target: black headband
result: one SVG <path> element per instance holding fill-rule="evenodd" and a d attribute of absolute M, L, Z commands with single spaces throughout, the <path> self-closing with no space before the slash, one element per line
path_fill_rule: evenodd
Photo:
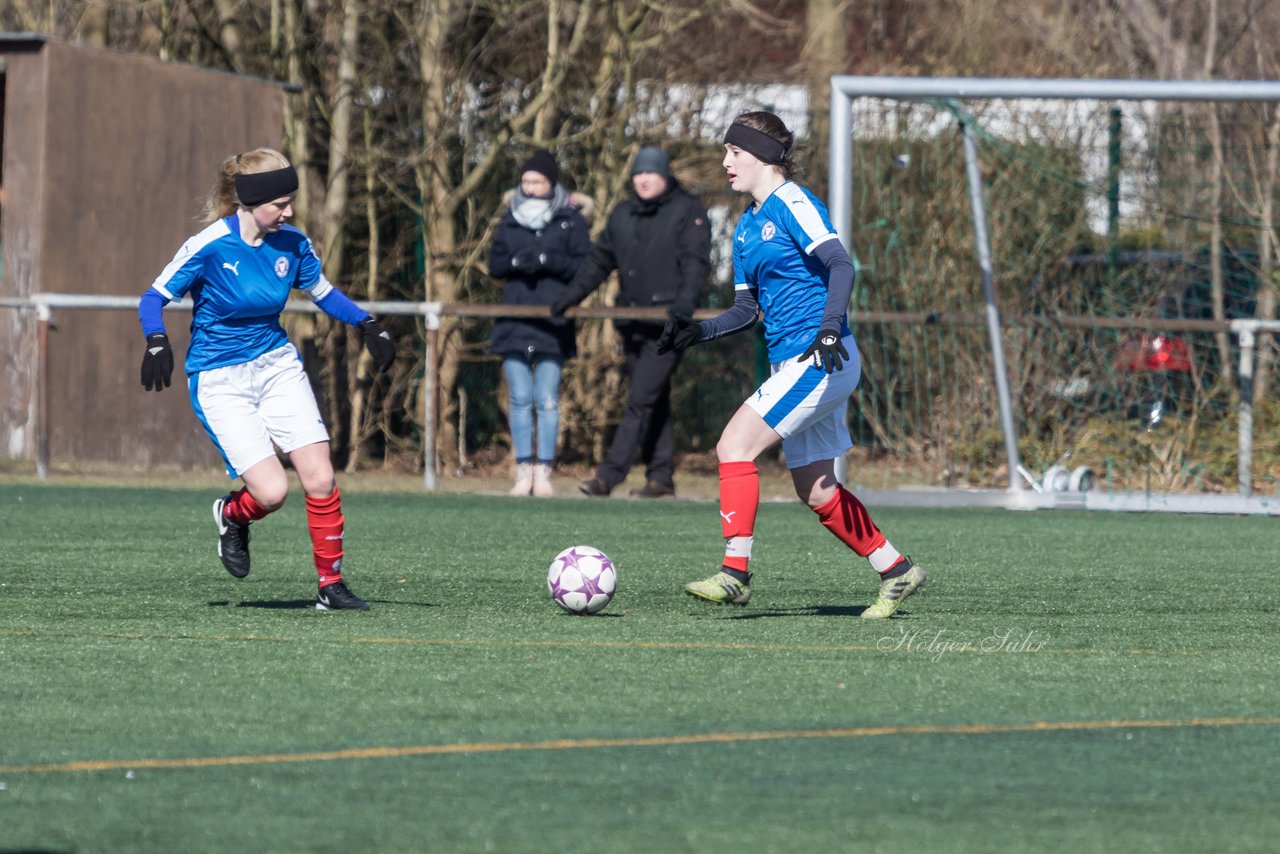
<path fill-rule="evenodd" d="M 787 150 L 786 146 L 768 134 L 742 124 L 731 124 L 724 137 L 724 144 L 733 145 L 751 154 L 764 163 L 772 165 L 784 165 Z"/>
<path fill-rule="evenodd" d="M 236 174 L 234 181 L 237 196 L 242 206 L 251 207 L 296 193 L 299 186 L 298 177 L 295 168 L 291 165 L 284 168 L 262 172 Z"/>

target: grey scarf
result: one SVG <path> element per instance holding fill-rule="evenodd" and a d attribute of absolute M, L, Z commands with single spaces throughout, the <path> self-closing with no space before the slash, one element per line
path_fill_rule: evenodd
<path fill-rule="evenodd" d="M 566 206 L 569 201 L 569 193 L 557 183 L 551 198 L 539 198 L 526 196 L 517 186 L 511 204 L 511 211 L 518 224 L 532 231 L 541 231 L 551 220 L 557 211 Z"/>

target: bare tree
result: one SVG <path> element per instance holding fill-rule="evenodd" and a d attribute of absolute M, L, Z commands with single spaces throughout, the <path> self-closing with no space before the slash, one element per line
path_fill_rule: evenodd
<path fill-rule="evenodd" d="M 341 280 L 345 263 L 345 238 L 351 162 L 353 108 L 356 90 L 356 55 L 359 48 L 360 23 L 363 12 L 361 0 L 342 0 L 340 34 L 337 47 L 337 71 L 329 105 L 328 167 L 324 198 L 318 225 L 326 273 L 332 279 Z M 320 323 L 321 350 L 325 364 L 324 379 L 327 400 L 334 401 L 347 398 L 348 389 L 343 379 L 353 337 L 342 324 L 334 324 L 323 318 Z M 350 454 L 349 436 L 344 422 L 335 419 L 333 443 Z"/>
<path fill-rule="evenodd" d="M 78 40 L 97 47 L 105 47 L 109 41 L 109 7 L 106 0 L 88 0 L 84 5 L 82 14 L 78 23 Z"/>
<path fill-rule="evenodd" d="M 428 251 L 424 297 L 443 302 L 455 302 L 462 295 L 455 255 L 460 250 L 457 218 L 472 194 L 491 176 L 505 155 L 507 143 L 530 130 L 536 120 L 559 95 L 570 63 L 586 42 L 589 26 L 599 7 L 593 2 L 579 2 L 573 18 L 563 21 L 557 16 L 564 7 L 555 2 L 548 7 L 547 29 L 557 31 L 567 23 L 572 30 L 565 48 L 548 54 L 539 82 L 531 86 L 528 99 L 492 131 L 483 148 L 470 150 L 471 159 L 459 160 L 455 145 L 467 106 L 467 72 L 450 61 L 454 54 L 446 43 L 459 21 L 463 5 L 449 0 L 420 0 L 415 11 L 414 30 L 422 86 L 420 119 L 423 131 L 423 151 L 414 169 L 422 203 L 424 238 Z M 460 344 L 458 324 L 450 319 L 439 329 L 440 355 L 438 378 L 441 400 L 438 427 L 440 461 L 447 468 L 456 465 L 457 438 L 452 392 L 456 385 Z"/>
<path fill-rule="evenodd" d="M 848 6 L 847 0 L 807 0 L 805 22 L 806 37 L 801 57 L 810 94 L 810 151 L 814 162 L 825 163 L 827 158 L 829 118 L 826 107 L 830 99 L 830 77 L 845 70 L 847 59 L 846 51 L 848 40 L 844 13 Z M 825 182 L 815 178 L 814 189 L 822 196 Z M 810 170 L 816 174 L 821 174 L 821 170 Z"/>

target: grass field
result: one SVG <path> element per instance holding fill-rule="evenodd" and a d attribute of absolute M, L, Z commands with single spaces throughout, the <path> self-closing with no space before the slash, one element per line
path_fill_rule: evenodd
<path fill-rule="evenodd" d="M 0 496 L 0 851 L 692 851 L 1273 851 L 1280 829 L 1275 779 L 1280 775 L 1280 528 L 1270 519 L 970 511 L 879 510 L 881 527 L 931 573 L 928 588 L 888 623 L 856 619 L 876 589 L 873 574 L 797 504 L 765 504 L 757 528 L 754 599 L 745 611 L 698 604 L 681 594 L 682 583 L 715 569 L 721 548 L 714 504 L 347 492 L 347 579 L 374 607 L 367 613 L 317 613 L 300 498 L 253 529 L 253 574 L 238 582 L 221 570 L 214 551 L 209 490 L 5 483 Z M 620 567 L 621 591 L 603 614 L 582 619 L 561 614 L 545 597 L 545 567 L 559 549 L 579 542 L 603 548 Z"/>

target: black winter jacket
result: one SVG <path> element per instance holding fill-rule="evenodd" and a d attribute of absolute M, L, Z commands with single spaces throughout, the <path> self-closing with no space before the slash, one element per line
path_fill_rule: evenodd
<path fill-rule="evenodd" d="M 568 287 L 575 305 L 592 292 L 616 269 L 619 276 L 619 290 L 616 305 L 627 307 L 666 307 L 683 314 L 691 314 L 697 306 L 710 270 L 710 230 L 706 208 L 696 197 L 684 190 L 674 178 L 669 178 L 667 191 L 656 199 L 645 202 L 633 194 L 614 208 L 605 227 Z M 655 334 L 662 329 L 662 323 L 618 321 L 619 330 Z"/>
<path fill-rule="evenodd" d="M 506 279 L 501 300 L 504 305 L 550 305 L 562 292 L 591 248 L 589 233 L 581 213 L 574 207 L 566 205 L 556 211 L 544 229 L 535 232 L 517 222 L 509 209 L 497 227 L 489 258 L 489 273 L 496 278 Z M 576 354 L 574 321 L 560 317 L 546 319 L 502 318 L 495 323 L 491 339 L 491 352 L 501 355 L 554 354 L 567 359 Z M 524 263 L 517 265 L 513 261 L 518 255 Z"/>

